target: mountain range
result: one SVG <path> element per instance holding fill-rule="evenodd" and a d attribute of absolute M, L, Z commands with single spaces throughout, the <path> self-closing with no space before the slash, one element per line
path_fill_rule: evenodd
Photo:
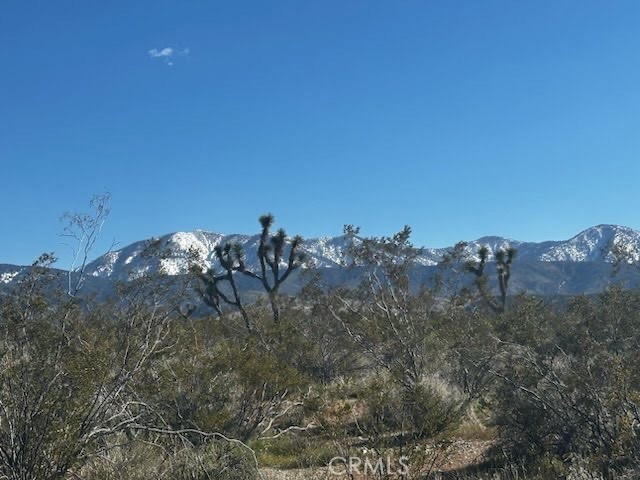
<path fill-rule="evenodd" d="M 465 253 L 468 258 L 475 258 L 481 245 L 488 247 L 490 261 L 499 249 L 511 246 L 517 249 L 517 258 L 513 268 L 513 283 L 516 289 L 542 294 L 560 294 L 593 293 L 600 291 L 613 281 L 612 276 L 615 248 L 623 247 L 635 262 L 640 259 L 640 231 L 617 225 L 598 225 L 583 231 L 568 240 L 537 242 L 526 242 L 495 236 L 489 236 L 466 242 Z M 170 276 L 187 274 L 189 263 L 195 261 L 207 267 L 215 263 L 215 246 L 231 242 L 241 244 L 245 252 L 248 268 L 257 268 L 256 252 L 259 241 L 259 235 L 223 234 L 198 230 L 191 232 L 178 232 L 133 243 L 123 248 L 104 254 L 87 265 L 85 274 L 93 279 L 93 285 L 104 285 L 118 281 L 125 281 L 149 273 L 163 273 Z M 342 259 L 350 240 L 343 236 L 306 239 L 302 247 L 315 267 L 332 279 L 331 283 L 345 281 L 342 265 Z M 418 277 L 428 276 L 449 248 L 424 248 L 417 262 L 423 271 Z M 26 267 L 0 264 L 0 286 L 9 286 L 17 281 Z M 625 268 L 623 284 L 634 285 L 640 280 L 640 273 L 633 268 Z"/>

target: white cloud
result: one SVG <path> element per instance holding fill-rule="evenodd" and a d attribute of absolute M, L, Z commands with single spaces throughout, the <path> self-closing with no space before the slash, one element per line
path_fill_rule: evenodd
<path fill-rule="evenodd" d="M 162 50 L 154 49 L 148 51 L 149 56 L 153 58 L 164 57 L 170 57 L 172 56 L 174 52 L 173 48 L 169 47 L 163 49 Z"/>
<path fill-rule="evenodd" d="M 173 57 L 176 55 L 180 56 L 184 56 L 188 55 L 190 51 L 188 47 L 178 50 L 177 50 L 172 47 L 166 47 L 160 50 L 155 48 L 150 50 L 147 52 L 150 58 L 154 59 L 155 58 L 162 59 L 167 65 L 172 66 L 173 64 Z"/>

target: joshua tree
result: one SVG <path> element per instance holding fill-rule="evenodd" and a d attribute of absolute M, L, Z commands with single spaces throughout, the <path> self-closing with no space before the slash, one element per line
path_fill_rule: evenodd
<path fill-rule="evenodd" d="M 508 247 L 506 250 L 500 249 L 495 255 L 497 267 L 497 271 L 500 291 L 501 293 L 501 310 L 504 311 L 506 303 L 506 298 L 509 279 L 511 274 L 510 270 L 512 262 L 516 254 L 516 249 L 512 247 Z"/>
<path fill-rule="evenodd" d="M 498 303 L 492 296 L 486 283 L 486 279 L 483 275 L 489 254 L 489 250 L 487 246 L 482 246 L 478 251 L 479 261 L 477 265 L 472 261 L 467 262 L 466 269 L 476 276 L 476 285 L 481 294 L 487 301 L 489 305 L 494 311 L 501 312 L 505 311 L 508 286 L 511 272 L 510 271 L 513 260 L 517 252 L 515 248 L 509 247 L 497 251 L 495 255 L 496 268 L 500 292 L 500 300 Z"/>
<path fill-rule="evenodd" d="M 259 264 L 259 271 L 254 271 L 247 268 L 244 252 L 241 245 L 236 243 L 228 243 L 223 246 L 217 246 L 215 250 L 216 257 L 223 271 L 218 273 L 211 269 L 205 272 L 200 271 L 197 273 L 205 286 L 201 291 L 204 302 L 215 308 L 218 313 L 222 314 L 222 303 L 230 305 L 238 309 L 243 317 L 247 330 L 252 331 L 252 324 L 243 305 L 234 274 L 237 272 L 260 281 L 268 297 L 271 306 L 274 322 L 278 323 L 280 316 L 280 310 L 278 300 L 279 289 L 293 271 L 302 265 L 306 258 L 304 253 L 299 251 L 303 241 L 301 236 L 295 236 L 289 241 L 284 229 L 279 229 L 273 236 L 270 231 L 275 219 L 271 213 L 260 216 L 259 221 L 262 228 L 257 253 Z M 226 295 L 220 287 L 224 283 L 228 283 L 231 293 Z"/>
<path fill-rule="evenodd" d="M 260 266 L 260 271 L 256 273 L 246 268 L 242 253 L 238 256 L 239 264 L 236 270 L 248 276 L 259 280 L 268 296 L 272 310 L 274 322 L 279 322 L 279 307 L 277 299 L 280 287 L 283 283 L 295 269 L 302 265 L 306 258 L 305 253 L 299 251 L 303 241 L 302 237 L 297 235 L 291 239 L 288 255 L 284 254 L 287 243 L 287 236 L 285 230 L 281 228 L 273 235 L 269 234 L 275 220 L 273 215 L 269 213 L 258 218 L 262 228 L 257 254 Z M 281 270 L 280 267 L 286 256 L 286 263 Z"/>
<path fill-rule="evenodd" d="M 222 303 L 230 305 L 238 309 L 243 318 L 247 330 L 250 334 L 253 328 L 250 318 L 247 313 L 242 302 L 234 275 L 234 272 L 243 267 L 244 262 L 242 249 L 241 245 L 234 243 L 228 243 L 223 246 L 217 245 L 214 250 L 217 259 L 223 272 L 218 274 L 212 268 L 204 272 L 195 266 L 194 269 L 202 281 L 203 286 L 200 290 L 200 294 L 204 302 L 215 309 L 218 314 L 222 315 Z M 231 293 L 227 295 L 219 286 L 224 283 L 228 283 Z"/>

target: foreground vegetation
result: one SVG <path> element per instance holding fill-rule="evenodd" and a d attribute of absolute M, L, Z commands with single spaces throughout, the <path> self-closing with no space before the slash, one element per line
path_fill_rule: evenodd
<path fill-rule="evenodd" d="M 584 479 L 636 478 L 640 473 L 640 292 L 612 288 L 596 298 L 578 297 L 561 304 L 523 295 L 507 296 L 510 271 L 516 251 L 501 252 L 492 264 L 482 251 L 477 262 L 468 262 L 460 245 L 442 260 L 442 269 L 458 272 L 417 290 L 410 288 L 409 271 L 419 252 L 411 245 L 409 228 L 389 238 L 362 238 L 356 228 L 346 228 L 354 242 L 345 262 L 359 265 L 364 273 L 360 287 L 328 290 L 309 270 L 307 286 L 295 297 L 280 295 L 278 286 L 307 260 L 297 251 L 301 238 L 288 243 L 285 232 L 271 233 L 273 217 L 262 217 L 261 272 L 246 271 L 242 251 L 232 245 L 218 248 L 218 270 L 204 270 L 194 264 L 194 275 L 178 286 L 151 276 L 129 281 L 108 301 L 90 300 L 68 290 L 58 292 L 59 279 L 52 278 L 49 255 L 41 258 L 12 294 L 0 300 L 0 477 L 11 479 L 195 479 L 328 478 L 328 466 L 335 457 L 362 461 L 351 473 L 369 478 Z M 197 287 L 213 315 L 192 318 L 181 313 L 182 290 Z M 245 303 L 233 280 L 238 275 L 251 275 L 265 284 L 264 301 Z M 363 471 L 367 461 L 376 468 Z"/>

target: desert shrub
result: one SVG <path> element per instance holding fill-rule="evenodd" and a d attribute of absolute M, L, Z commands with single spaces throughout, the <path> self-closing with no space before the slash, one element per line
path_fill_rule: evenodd
<path fill-rule="evenodd" d="M 629 470 L 638 471 L 640 446 L 638 438 L 640 419 L 638 415 L 640 385 L 637 325 L 640 318 L 640 294 L 613 289 L 596 299 L 579 298 L 563 312 L 558 313 L 549 308 L 515 311 L 509 320 L 520 323 L 518 327 L 501 328 L 500 344 L 501 361 L 493 366 L 498 381 L 493 398 L 497 424 L 502 428 L 503 440 L 517 456 L 532 458 L 549 455 L 562 459 L 582 458 L 582 469 L 588 468 L 604 478 L 615 478 Z M 529 327 L 531 334 L 522 333 Z"/>
<path fill-rule="evenodd" d="M 94 480 L 146 480 L 152 478 L 158 480 L 248 480 L 258 478 L 258 472 L 254 456 L 251 451 L 241 446 L 232 444 L 220 439 L 195 446 L 177 443 L 164 445 L 147 442 L 128 443 L 125 447 L 114 447 L 100 457 L 94 459 L 80 470 L 74 473 L 74 478 L 84 478 Z"/>
<path fill-rule="evenodd" d="M 290 420 L 297 420 L 304 404 L 303 397 L 309 393 L 309 384 L 292 362 L 272 346 L 276 341 L 272 337 L 268 344 L 255 336 L 247 336 L 243 330 L 230 330 L 223 325 L 211 326 L 217 319 L 206 318 L 194 321 L 189 321 L 175 328 L 176 347 L 171 355 L 157 365 L 157 377 L 155 382 L 149 386 L 150 393 L 163 408 L 163 418 L 174 429 L 193 429 L 210 432 L 218 432 L 244 441 L 273 434 L 275 430 L 287 427 Z M 284 321 L 274 325 L 272 319 L 265 317 L 265 323 L 272 328 L 280 328 Z M 203 437 L 195 433 L 188 437 L 196 445 Z M 262 328 L 261 319 L 253 316 L 256 329 Z M 265 327 L 261 334 L 262 338 L 272 333 Z"/>
<path fill-rule="evenodd" d="M 253 453 L 241 446 L 231 444 L 224 441 L 214 441 L 196 448 L 186 448 L 176 454 L 168 478 L 179 480 L 251 480 L 258 478 L 258 472 Z"/>
<path fill-rule="evenodd" d="M 114 439 L 126 433 L 130 439 L 142 435 L 149 427 L 157 425 L 154 405 L 141 396 L 141 385 L 150 381 L 150 364 L 171 346 L 167 338 L 172 325 L 166 308 L 152 306 L 153 297 L 145 296 L 145 302 L 133 303 L 123 296 L 118 303 L 84 304 L 59 289 L 60 284 L 43 257 L 44 264 L 36 263 L 11 296 L 3 297 L 0 304 L 0 471 L 7 479 L 56 479 L 78 469 L 111 447 Z"/>
<path fill-rule="evenodd" d="M 265 439 L 250 443 L 255 450 L 261 466 L 285 469 L 317 467 L 324 467 L 336 454 L 334 445 L 326 440 L 325 438 L 301 434 L 293 434 L 270 439 Z"/>

